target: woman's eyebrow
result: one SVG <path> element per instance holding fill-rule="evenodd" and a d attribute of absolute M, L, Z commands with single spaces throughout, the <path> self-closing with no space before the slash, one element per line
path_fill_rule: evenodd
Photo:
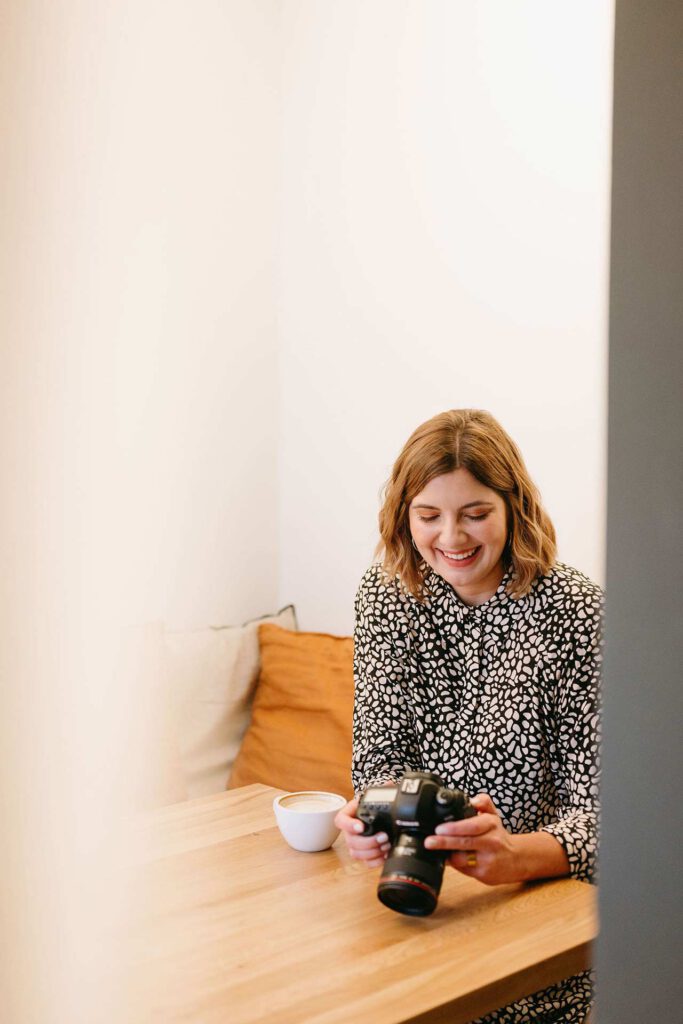
<path fill-rule="evenodd" d="M 492 503 L 486 500 L 479 501 L 472 501 L 460 507 L 464 509 L 472 507 L 477 507 L 488 506 L 493 507 Z M 426 509 L 439 511 L 439 507 L 426 504 L 414 504 L 410 507 L 417 509 Z"/>

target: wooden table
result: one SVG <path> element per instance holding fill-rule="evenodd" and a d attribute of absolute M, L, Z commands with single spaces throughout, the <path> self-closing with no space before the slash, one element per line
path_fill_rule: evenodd
<path fill-rule="evenodd" d="M 290 850 L 275 827 L 271 804 L 279 790 L 254 785 L 156 811 L 146 823 L 146 862 L 138 883 L 146 911 L 133 938 L 137 981 L 137 1010 L 130 1017 L 142 1021 L 247 1024 L 397 1024 L 401 1022 L 459 1024 L 590 966 L 590 943 L 596 933 L 595 889 L 571 879 L 489 887 L 447 868 L 437 911 L 429 918 L 409 918 L 385 908 L 375 897 L 379 872 L 350 860 L 341 835 L 331 850 L 310 855 Z"/>

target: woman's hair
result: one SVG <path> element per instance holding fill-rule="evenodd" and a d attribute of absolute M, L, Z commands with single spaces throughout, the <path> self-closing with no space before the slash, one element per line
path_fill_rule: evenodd
<path fill-rule="evenodd" d="M 496 420 L 486 410 L 464 409 L 443 412 L 419 426 L 407 441 L 394 465 L 391 476 L 385 486 L 379 521 L 381 539 L 375 553 L 382 556 L 382 567 L 390 578 L 398 576 L 403 587 L 420 601 L 424 599 L 423 583 L 429 569 L 413 545 L 409 524 L 409 505 L 433 478 L 461 468 L 467 468 L 477 480 L 500 495 L 507 507 L 509 536 L 503 554 L 503 563 L 512 576 L 507 591 L 516 598 L 528 593 L 534 580 L 549 571 L 556 559 L 555 530 L 541 503 L 539 492 L 530 478 L 518 448 Z"/>

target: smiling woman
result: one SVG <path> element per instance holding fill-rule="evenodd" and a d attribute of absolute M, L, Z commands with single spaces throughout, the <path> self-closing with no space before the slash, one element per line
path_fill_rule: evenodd
<path fill-rule="evenodd" d="M 445 785 L 471 794 L 475 817 L 441 825 L 424 841 L 425 849 L 439 852 L 451 867 L 489 886 L 569 875 L 589 882 L 595 878 L 598 801 L 598 699 L 602 597 L 600 588 L 580 572 L 556 560 L 555 532 L 516 446 L 491 415 L 479 410 L 451 410 L 433 418 L 413 432 L 395 463 L 380 514 L 380 562 L 366 571 L 357 594 L 354 657 L 355 690 L 353 779 L 356 792 L 399 779 L 407 770 L 437 773 Z M 485 1024 L 520 1024 L 531 1021 L 578 1024 L 587 1016 L 592 996 L 592 977 L 588 971 L 488 1015 Z M 337 816 L 353 857 L 371 866 L 383 866 L 388 850 L 387 835 L 363 836 L 355 799 Z"/>
<path fill-rule="evenodd" d="M 445 576 L 467 604 L 479 604 L 494 592 L 508 563 L 514 563 L 514 575 L 508 586 L 512 597 L 527 594 L 534 580 L 551 568 L 556 558 L 555 531 L 516 445 L 490 413 L 480 410 L 454 410 L 438 415 L 417 428 L 409 438 L 395 464 L 386 488 L 379 520 L 381 538 L 378 549 L 388 576 L 397 575 L 407 590 L 419 599 L 426 573 L 431 569 L 440 575 L 452 568 L 464 571 L 456 578 Z"/>
<path fill-rule="evenodd" d="M 451 584 L 465 603 L 475 605 L 483 603 L 495 592 L 503 577 L 502 557 L 508 538 L 507 510 L 504 500 L 499 494 L 484 485 L 463 466 L 432 479 L 409 505 L 409 524 L 415 549 L 428 565 Z"/>

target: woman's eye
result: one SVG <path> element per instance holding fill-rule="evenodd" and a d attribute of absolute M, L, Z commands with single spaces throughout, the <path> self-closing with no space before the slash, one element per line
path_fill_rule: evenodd
<path fill-rule="evenodd" d="M 489 514 L 490 513 L 486 512 L 478 515 L 470 515 L 466 516 L 471 520 L 482 520 L 486 518 Z"/>
<path fill-rule="evenodd" d="M 425 516 L 418 514 L 418 518 L 422 521 L 427 523 L 435 521 L 438 517 L 437 515 L 429 516 Z"/>

